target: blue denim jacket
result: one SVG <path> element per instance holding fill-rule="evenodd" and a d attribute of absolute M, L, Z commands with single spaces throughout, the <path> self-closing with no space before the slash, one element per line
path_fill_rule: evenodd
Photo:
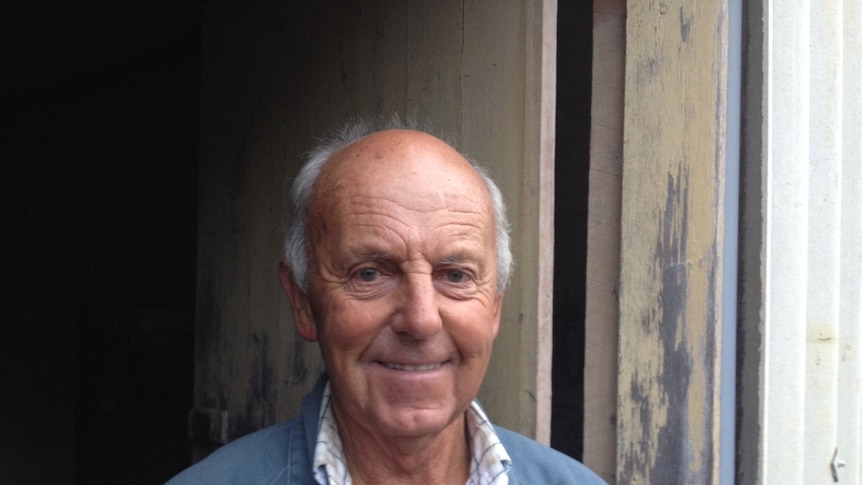
<path fill-rule="evenodd" d="M 314 484 L 312 463 L 318 430 L 318 418 L 323 391 L 326 381 L 324 376 L 303 400 L 300 417 L 271 426 L 236 440 L 215 451 L 205 459 L 184 471 L 169 481 L 167 485 L 203 484 L 212 485 L 224 484 L 273 485 L 277 484 L 308 485 Z M 565 455 L 530 439 L 501 427 L 494 427 L 512 461 L 512 467 L 508 475 L 510 485 L 601 484 L 607 483 L 580 463 Z"/>

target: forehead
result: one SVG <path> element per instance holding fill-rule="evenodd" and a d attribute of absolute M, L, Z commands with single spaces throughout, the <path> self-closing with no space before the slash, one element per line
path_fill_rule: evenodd
<path fill-rule="evenodd" d="M 352 208 L 383 199 L 391 206 L 421 211 L 442 210 L 476 212 L 493 221 L 493 211 L 489 195 L 481 177 L 467 160 L 443 141 L 424 133 L 405 130 L 390 130 L 373 134 L 350 145 L 338 152 L 324 167 L 313 192 L 310 209 L 315 216 L 325 218 L 347 205 Z"/>

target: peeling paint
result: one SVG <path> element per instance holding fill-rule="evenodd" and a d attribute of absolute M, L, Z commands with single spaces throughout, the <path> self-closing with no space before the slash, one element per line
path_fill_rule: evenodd
<path fill-rule="evenodd" d="M 643 306 L 636 347 L 628 349 L 626 358 L 636 363 L 631 376 L 628 392 L 632 405 L 628 419 L 629 447 L 622 455 L 621 478 L 648 477 L 648 483 L 709 483 L 714 469 L 714 423 L 712 405 L 717 393 L 714 369 L 717 318 L 715 313 L 716 295 L 715 254 L 714 243 L 705 250 L 689 241 L 691 227 L 698 227 L 691 219 L 692 182 L 689 168 L 680 163 L 675 174 L 666 174 L 664 207 L 656 219 L 657 232 L 650 275 L 657 285 L 654 304 Z M 690 256 L 693 250 L 697 251 L 697 257 Z M 692 318 L 702 319 L 693 323 Z"/>

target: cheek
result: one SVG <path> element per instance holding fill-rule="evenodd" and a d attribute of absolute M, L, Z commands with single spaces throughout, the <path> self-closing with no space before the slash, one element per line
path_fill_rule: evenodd
<path fill-rule="evenodd" d="M 378 305 L 372 303 L 334 298 L 322 306 L 319 316 L 321 340 L 328 346 L 337 347 L 343 352 L 353 348 L 363 349 L 379 332 L 384 325 L 388 317 L 386 311 Z"/>
<path fill-rule="evenodd" d="M 483 308 L 482 311 L 459 311 L 451 312 L 449 316 L 449 331 L 464 355 L 482 355 L 489 354 L 496 336 L 497 326 L 493 317 Z"/>

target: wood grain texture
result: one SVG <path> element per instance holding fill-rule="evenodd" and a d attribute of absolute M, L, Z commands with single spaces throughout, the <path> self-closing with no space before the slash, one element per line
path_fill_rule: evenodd
<path fill-rule="evenodd" d="M 721 0 L 697 1 L 629 2 L 627 16 L 625 120 L 620 289 L 620 325 L 617 483 L 716 483 L 718 478 L 718 418 L 722 269 L 724 185 L 727 42 L 727 6 Z"/>
<path fill-rule="evenodd" d="M 616 465 L 617 380 L 618 371 L 617 358 L 619 326 L 619 289 L 623 147 L 623 111 L 625 76 L 626 2 L 622 0 L 600 0 L 594 2 L 592 108 L 590 152 L 586 319 L 584 433 L 584 462 L 611 484 L 615 483 Z"/>

